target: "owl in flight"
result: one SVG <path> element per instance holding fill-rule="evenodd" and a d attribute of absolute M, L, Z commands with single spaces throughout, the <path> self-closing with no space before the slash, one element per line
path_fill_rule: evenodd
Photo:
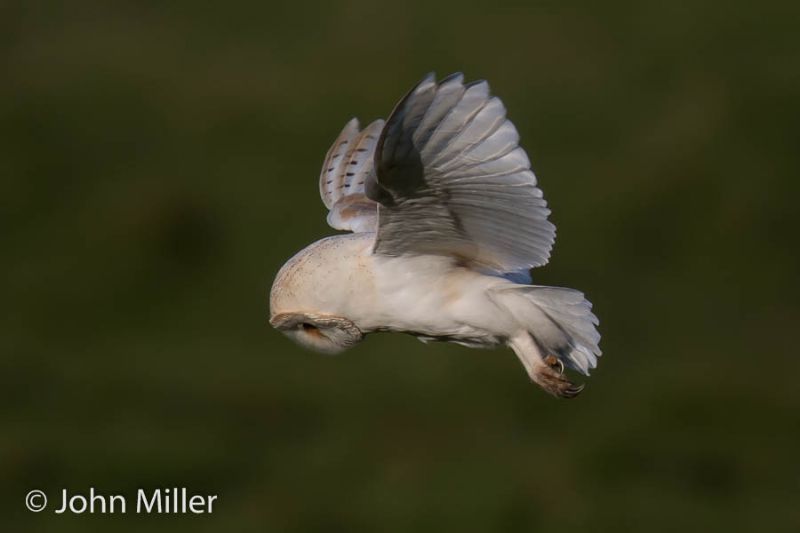
<path fill-rule="evenodd" d="M 374 332 L 404 332 L 426 341 L 444 341 L 480 348 L 508 345 L 517 355 L 532 380 L 551 395 L 572 399 L 583 390 L 564 376 L 565 366 L 587 376 L 600 355 L 598 321 L 582 293 L 571 289 L 531 285 L 530 269 L 546 264 L 555 238 L 555 227 L 548 219 L 549 211 L 516 130 L 499 98 L 492 96 L 485 80 L 466 84 L 458 73 L 437 82 L 431 73 L 395 106 L 387 121 L 377 119 L 362 130 L 356 118 L 348 122 L 328 152 L 320 175 L 320 195 L 329 211 L 327 221 L 334 229 L 352 232 L 323 238 L 300 251 L 281 268 L 270 291 L 270 324 L 305 347 L 327 353 L 340 353 Z"/>

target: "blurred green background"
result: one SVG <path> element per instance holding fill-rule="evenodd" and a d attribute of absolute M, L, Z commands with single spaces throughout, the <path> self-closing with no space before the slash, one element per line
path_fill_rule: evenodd
<path fill-rule="evenodd" d="M 4 309 L 0 322 L 0 528 L 4 531 L 551 531 L 800 530 L 800 397 L 797 386 L 798 283 L 800 64 L 797 2 L 568 2 L 367 2 L 31 2 L 0 2 L 0 280 Z M 510 111 L 551 206 L 560 233 L 550 265 L 533 273 L 537 283 L 578 287 L 590 297 L 601 320 L 603 358 L 579 400 L 557 402 L 529 383 L 513 353 L 421 344 L 406 335 L 376 335 L 343 356 L 329 358 L 303 351 L 268 326 L 266 296 L 276 270 L 297 250 L 329 233 L 316 181 L 324 153 L 347 119 L 385 117 L 404 92 L 431 70 L 487 79 Z M 213 516 L 71 516 L 26 512 L 22 500 L 29 489 L 43 488 L 54 506 L 61 487 L 84 493 L 89 488 L 132 496 L 137 488 L 182 486 L 220 496 Z"/>

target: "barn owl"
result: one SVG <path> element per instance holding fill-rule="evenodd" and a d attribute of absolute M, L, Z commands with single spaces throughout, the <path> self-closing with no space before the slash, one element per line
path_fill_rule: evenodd
<path fill-rule="evenodd" d="M 517 355 L 532 381 L 554 396 L 571 399 L 580 393 L 584 385 L 575 385 L 563 374 L 566 367 L 588 376 L 600 355 L 598 321 L 582 293 L 572 289 L 531 285 L 530 269 L 546 264 L 555 239 L 555 227 L 548 219 L 549 211 L 516 130 L 499 98 L 492 96 L 485 80 L 466 84 L 458 73 L 437 82 L 432 73 L 419 82 L 395 107 L 387 120 L 376 120 L 361 130 L 357 118 L 348 122 L 326 155 L 318 184 L 330 227 L 349 232 L 320 239 L 296 254 L 278 272 L 270 293 L 270 324 L 304 347 L 326 353 L 340 353 L 374 332 L 405 332 L 425 341 L 445 341 L 478 348 L 508 346 Z"/>

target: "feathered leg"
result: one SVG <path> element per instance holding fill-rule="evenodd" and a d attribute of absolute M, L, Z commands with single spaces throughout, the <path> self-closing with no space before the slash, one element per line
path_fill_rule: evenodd
<path fill-rule="evenodd" d="M 509 344 L 525 367 L 531 379 L 544 390 L 554 396 L 567 399 L 576 397 L 583 390 L 584 384 L 576 385 L 567 379 L 564 374 L 564 364 L 555 356 L 550 354 L 543 357 L 534 339 L 526 332 L 511 340 Z"/>
<path fill-rule="evenodd" d="M 596 329 L 597 319 L 591 311 L 591 305 L 580 292 L 569 289 L 549 287 L 516 285 L 492 291 L 491 296 L 494 301 L 509 310 L 522 328 L 508 343 L 521 360 L 532 380 L 548 392 L 558 397 L 573 398 L 583 390 L 583 385 L 576 386 L 562 374 L 565 366 L 586 375 L 596 366 L 597 358 L 601 353 L 598 344 L 600 336 Z"/>

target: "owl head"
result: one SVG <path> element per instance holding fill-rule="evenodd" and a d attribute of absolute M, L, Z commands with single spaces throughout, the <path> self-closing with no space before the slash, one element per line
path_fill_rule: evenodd
<path fill-rule="evenodd" d="M 330 354 L 339 353 L 361 341 L 365 334 L 346 316 L 349 312 L 353 288 L 348 286 L 348 281 L 354 277 L 346 269 L 349 262 L 342 260 L 342 246 L 327 238 L 307 247 L 287 262 L 277 275 L 270 292 L 270 324 L 300 345 L 315 351 Z"/>

